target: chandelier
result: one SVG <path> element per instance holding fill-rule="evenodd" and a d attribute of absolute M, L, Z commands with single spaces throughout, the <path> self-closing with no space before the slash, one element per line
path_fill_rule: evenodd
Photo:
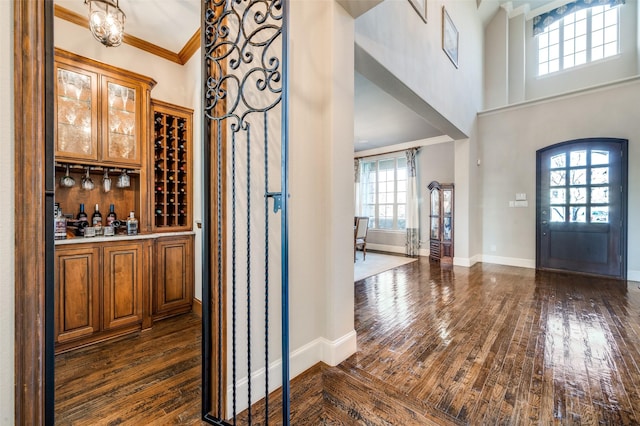
<path fill-rule="evenodd" d="M 91 32 L 96 40 L 108 47 L 112 47 L 119 46 L 122 42 L 124 34 L 125 13 L 119 8 L 118 1 L 120 0 L 115 0 L 115 3 L 109 0 L 85 0 L 85 4 L 89 4 L 89 24 Z"/>

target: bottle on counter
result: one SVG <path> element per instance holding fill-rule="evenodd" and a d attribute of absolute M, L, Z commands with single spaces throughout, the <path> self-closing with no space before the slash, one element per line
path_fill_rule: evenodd
<path fill-rule="evenodd" d="M 84 229 L 89 225 L 88 220 L 88 216 L 86 212 L 85 211 L 85 207 L 83 203 L 81 203 L 79 209 L 79 211 L 76 217 L 76 218 L 79 223 L 78 227 L 78 231 L 80 235 L 84 235 Z"/>
<path fill-rule="evenodd" d="M 54 232 L 54 239 L 59 240 L 66 239 L 66 219 L 63 215 L 59 203 L 55 203 Z"/>
<path fill-rule="evenodd" d="M 117 216 L 114 209 L 114 204 L 110 204 L 110 209 L 108 215 L 107 213 L 106 221 L 106 225 L 109 226 L 113 226 L 113 222 L 117 220 Z"/>
<path fill-rule="evenodd" d="M 129 216 L 127 219 L 127 235 L 137 235 L 138 233 L 138 221 L 135 217 L 135 215 L 133 211 L 131 211 Z"/>
<path fill-rule="evenodd" d="M 92 216 L 92 225 L 95 229 L 95 232 L 96 236 L 100 236 L 103 232 L 102 227 L 102 215 L 99 210 L 99 205 L 95 203 L 95 208 L 94 212 Z"/>

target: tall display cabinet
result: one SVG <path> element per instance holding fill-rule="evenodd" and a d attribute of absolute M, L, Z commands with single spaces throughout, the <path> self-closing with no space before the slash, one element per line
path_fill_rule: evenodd
<path fill-rule="evenodd" d="M 442 184 L 436 181 L 432 181 L 428 186 L 430 193 L 430 259 L 439 261 L 443 264 L 453 264 L 454 250 L 454 183 Z"/>

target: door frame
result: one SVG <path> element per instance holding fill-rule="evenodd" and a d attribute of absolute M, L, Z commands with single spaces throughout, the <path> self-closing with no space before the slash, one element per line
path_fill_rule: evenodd
<path fill-rule="evenodd" d="M 587 144 L 593 142 L 618 143 L 621 151 L 621 182 L 622 190 L 620 203 L 621 215 L 620 246 L 621 263 L 619 276 L 605 276 L 608 278 L 626 280 L 627 274 L 627 259 L 628 249 L 627 238 L 628 216 L 628 139 L 605 137 L 595 137 L 570 140 L 547 146 L 537 150 L 536 155 L 536 269 L 590 275 L 594 275 L 577 271 L 559 270 L 541 267 L 541 243 L 540 239 L 541 225 L 540 209 L 541 201 L 541 161 L 542 153 L 549 150 L 575 144 Z"/>
<path fill-rule="evenodd" d="M 52 160 L 52 133 L 52 105 L 47 105 L 47 98 L 51 98 L 52 84 L 46 84 L 52 76 L 53 54 L 53 0 L 37 1 L 13 0 L 14 24 L 14 81 L 15 195 L 15 277 L 15 425 L 52 425 L 54 420 L 53 323 L 53 295 L 48 293 L 54 287 L 46 283 L 53 278 L 53 241 L 52 228 L 46 219 L 53 216 L 53 174 L 48 172 L 48 158 Z"/>

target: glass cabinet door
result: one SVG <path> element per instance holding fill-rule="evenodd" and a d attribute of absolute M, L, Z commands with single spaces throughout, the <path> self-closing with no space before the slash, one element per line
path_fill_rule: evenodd
<path fill-rule="evenodd" d="M 139 98 L 139 92 L 136 85 L 104 77 L 103 88 L 103 111 L 104 117 L 102 133 L 102 159 L 105 161 L 129 165 L 139 165 L 141 156 L 140 151 Z"/>
<path fill-rule="evenodd" d="M 57 159 L 81 159 L 98 160 L 97 133 L 98 114 L 97 87 L 97 74 L 69 66 L 56 63 L 56 68 L 55 123 L 55 154 Z"/>

